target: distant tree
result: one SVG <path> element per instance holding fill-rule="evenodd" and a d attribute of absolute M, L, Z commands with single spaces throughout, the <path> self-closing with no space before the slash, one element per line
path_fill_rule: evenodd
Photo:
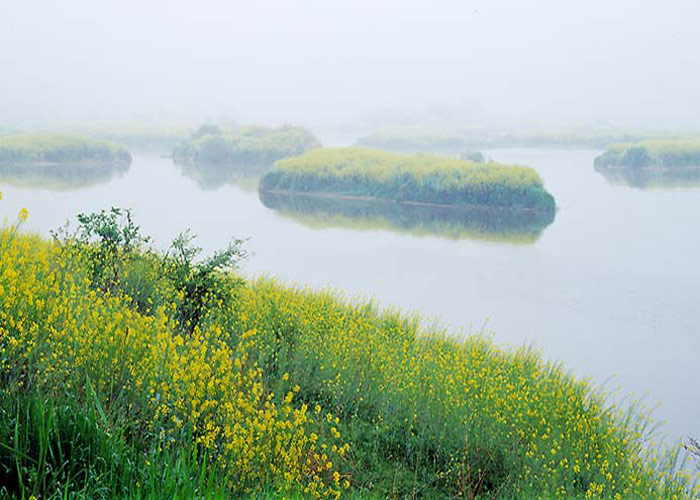
<path fill-rule="evenodd" d="M 200 138 L 206 135 L 213 135 L 220 136 L 222 133 L 221 129 L 217 125 L 211 124 L 207 124 L 200 126 L 197 130 L 193 135 L 194 139 Z"/>
<path fill-rule="evenodd" d="M 226 139 L 220 135 L 207 135 L 199 140 L 196 161 L 203 163 L 208 163 L 212 164 L 219 163 L 224 163 L 229 160 L 230 152 L 230 147 Z"/>
<path fill-rule="evenodd" d="M 477 163 L 484 163 L 485 159 L 482 153 L 478 151 L 466 151 L 461 154 L 460 157 L 461 160 L 469 161 Z"/>

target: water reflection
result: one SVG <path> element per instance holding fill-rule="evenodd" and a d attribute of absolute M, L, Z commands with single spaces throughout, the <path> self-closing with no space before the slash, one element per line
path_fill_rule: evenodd
<path fill-rule="evenodd" d="M 266 207 L 312 228 L 326 228 L 337 227 L 361 230 L 373 230 L 380 229 L 406 233 L 419 236 L 426 235 L 452 239 L 472 239 L 519 244 L 527 244 L 536 242 L 544 229 L 554 221 L 554 214 L 499 209 L 442 207 L 406 204 L 380 200 L 361 200 L 303 195 L 293 195 L 260 191 L 260 199 Z"/>
<path fill-rule="evenodd" d="M 34 165 L 10 164 L 0 164 L 0 183 L 27 189 L 36 189 L 60 191 L 86 188 L 106 183 L 121 176 L 129 170 L 130 163 L 117 163 L 99 164 L 90 163 L 86 164 L 56 164 Z"/>
<path fill-rule="evenodd" d="M 663 189 L 686 188 L 700 188 L 700 167 L 649 168 L 613 167 L 596 166 L 595 170 L 602 175 L 612 185 L 623 185 L 640 189 Z"/>
<path fill-rule="evenodd" d="M 174 162 L 185 176 L 193 180 L 199 188 L 206 191 L 210 190 L 214 190 L 228 184 L 235 185 L 246 191 L 253 191 L 257 190 L 259 178 L 271 168 L 271 165 L 265 164 L 253 164 L 237 165 L 217 163 L 190 163 Z"/>

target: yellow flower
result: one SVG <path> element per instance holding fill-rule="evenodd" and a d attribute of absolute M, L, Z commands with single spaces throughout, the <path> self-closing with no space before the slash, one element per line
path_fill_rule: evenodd
<path fill-rule="evenodd" d="M 29 213 L 27 209 L 26 208 L 22 208 L 19 213 L 18 216 L 20 222 L 25 222 L 27 219 L 29 215 Z"/>

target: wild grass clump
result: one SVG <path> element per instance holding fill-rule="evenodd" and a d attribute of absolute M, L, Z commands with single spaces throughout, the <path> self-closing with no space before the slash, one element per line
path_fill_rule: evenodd
<path fill-rule="evenodd" d="M 394 498 L 690 498 L 691 481 L 680 473 L 676 454 L 657 456 L 648 443 L 649 421 L 636 410 L 611 407 L 598 391 L 528 349 L 502 350 L 478 335 L 458 340 L 426 326 L 416 317 L 376 308 L 372 303 L 346 300 L 331 292 L 286 287 L 269 280 L 245 282 L 217 264 L 223 257 L 199 260 L 196 250 L 165 254 L 149 250 L 124 212 L 106 212 L 81 218 L 86 237 L 70 232 L 50 242 L 17 232 L 17 225 L 0 230 L 0 469 L 5 495 L 16 498 L 132 498 L 321 497 Z M 195 324 L 182 319 L 182 299 L 193 280 L 207 289 Z M 172 266 L 184 266 L 190 271 L 172 275 Z M 192 248 L 187 237 L 180 239 L 181 248 Z"/>
<path fill-rule="evenodd" d="M 301 154 L 305 151 L 320 145 L 317 139 L 307 130 L 301 127 L 293 126 L 284 126 L 276 128 L 260 127 L 243 127 L 232 130 L 223 130 L 214 125 L 205 125 L 192 134 L 191 138 L 175 147 L 173 151 L 173 156 L 176 160 L 184 163 L 205 164 L 228 164 L 245 166 L 256 165 L 270 165 L 278 159 Z"/>
<path fill-rule="evenodd" d="M 45 163 L 54 164 L 93 163 L 111 164 L 112 163 L 127 164 L 131 162 L 131 157 L 127 150 L 115 143 L 74 135 L 50 133 L 23 133 L 0 136 L 0 163 L 19 164 L 41 164 Z"/>
<path fill-rule="evenodd" d="M 633 168 L 660 167 L 670 168 L 677 167 L 700 167 L 700 139 L 651 139 L 630 143 L 621 143 L 613 145 L 604 153 L 595 159 L 595 167 L 629 167 Z"/>
<path fill-rule="evenodd" d="M 331 148 L 312 150 L 299 157 L 289 158 L 276 162 L 274 169 L 261 179 L 260 189 L 265 191 L 316 192 L 414 202 L 451 205 L 481 205 L 494 207 L 554 211 L 555 207 L 554 199 L 544 188 L 541 178 L 532 168 L 517 166 L 507 166 L 495 163 L 479 163 L 429 155 L 399 155 L 376 150 L 357 148 Z"/>

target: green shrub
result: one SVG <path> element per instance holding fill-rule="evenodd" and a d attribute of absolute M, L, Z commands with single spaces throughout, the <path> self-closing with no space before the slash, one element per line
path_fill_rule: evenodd
<path fill-rule="evenodd" d="M 79 225 L 75 231 L 71 233 L 68 225 L 52 233 L 55 241 L 61 244 L 65 252 L 80 253 L 86 262 L 92 284 L 101 290 L 113 293 L 119 288 L 126 273 L 125 268 L 131 264 L 132 260 L 140 256 L 136 251 L 150 239 L 141 235 L 140 227 L 134 223 L 130 210 L 113 207 L 108 211 L 104 210 L 89 214 L 80 213 L 77 217 Z"/>
<path fill-rule="evenodd" d="M 86 498 L 115 498 L 125 494 L 138 477 L 135 461 L 135 454 L 127 447 L 119 434 L 111 434 L 99 423 L 99 416 L 96 408 L 70 399 L 55 399 L 32 392 L 12 392 L 6 388 L 0 391 L 0 498 L 4 495 L 17 498 L 66 498 L 76 495 Z"/>
<path fill-rule="evenodd" d="M 175 290 L 177 307 L 176 318 L 181 327 L 190 333 L 199 325 L 203 315 L 209 310 L 232 299 L 232 290 L 242 282 L 225 271 L 233 270 L 241 259 L 245 258 L 246 253 L 242 248 L 243 240 L 233 240 L 226 249 L 216 252 L 210 257 L 200 262 L 195 261 L 202 249 L 193 245 L 194 235 L 186 230 L 175 239 L 163 260 L 164 274 Z"/>

